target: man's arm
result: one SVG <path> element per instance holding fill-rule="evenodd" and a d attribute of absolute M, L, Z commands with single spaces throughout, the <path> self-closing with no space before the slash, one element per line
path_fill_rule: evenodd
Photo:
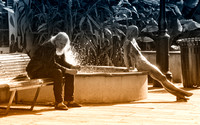
<path fill-rule="evenodd" d="M 73 65 L 67 62 L 64 54 L 63 55 L 62 54 L 60 58 L 56 58 L 56 62 L 62 66 L 66 67 L 67 68 L 72 68 L 73 66 Z"/>

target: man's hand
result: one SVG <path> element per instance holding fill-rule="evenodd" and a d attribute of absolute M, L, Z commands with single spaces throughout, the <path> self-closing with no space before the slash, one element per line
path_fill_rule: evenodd
<path fill-rule="evenodd" d="M 77 74 L 77 70 L 75 69 L 70 69 L 66 68 L 65 73 L 71 74 L 72 75 L 76 75 Z"/>

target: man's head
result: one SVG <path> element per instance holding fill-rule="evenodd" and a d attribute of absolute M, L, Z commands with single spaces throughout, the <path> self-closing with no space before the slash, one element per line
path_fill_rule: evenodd
<path fill-rule="evenodd" d="M 59 32 L 59 33 L 51 38 L 52 44 L 53 42 L 56 47 L 56 53 L 59 55 L 63 54 L 65 50 L 69 48 L 70 46 L 70 41 L 68 35 L 64 32 Z"/>

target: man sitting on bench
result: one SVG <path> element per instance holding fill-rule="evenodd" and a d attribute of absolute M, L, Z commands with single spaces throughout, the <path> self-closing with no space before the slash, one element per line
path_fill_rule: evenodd
<path fill-rule="evenodd" d="M 70 107 L 80 107 L 80 105 L 74 102 L 73 94 L 74 92 L 74 76 L 77 72 L 77 71 L 80 67 L 81 66 L 69 64 L 66 60 L 65 55 L 66 51 L 70 48 L 70 42 L 69 38 L 67 34 L 63 32 L 59 32 L 58 34 L 54 36 L 48 41 L 44 43 L 38 47 L 26 68 L 28 75 L 31 79 L 36 78 L 51 78 L 54 82 L 53 91 L 54 89 L 55 103 L 55 109 L 60 110 L 67 110 L 69 106 Z M 64 100 L 62 95 L 63 91 L 63 83 L 64 85 Z"/>

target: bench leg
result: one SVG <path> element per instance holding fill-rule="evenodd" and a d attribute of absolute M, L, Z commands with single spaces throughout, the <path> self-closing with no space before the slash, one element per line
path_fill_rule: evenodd
<path fill-rule="evenodd" d="M 30 109 L 32 111 L 34 107 L 39 94 L 41 87 L 38 87 L 36 92 L 35 95 L 35 96 L 33 100 L 32 105 Z"/>
<path fill-rule="evenodd" d="M 16 91 L 15 96 L 15 104 L 19 103 L 18 102 L 18 91 Z"/>
<path fill-rule="evenodd" d="M 13 92 L 12 90 L 10 97 L 9 102 L 7 106 L 7 108 L 5 112 L 6 115 L 8 112 L 9 112 L 11 104 L 12 104 L 16 91 L 15 89 Z"/>

